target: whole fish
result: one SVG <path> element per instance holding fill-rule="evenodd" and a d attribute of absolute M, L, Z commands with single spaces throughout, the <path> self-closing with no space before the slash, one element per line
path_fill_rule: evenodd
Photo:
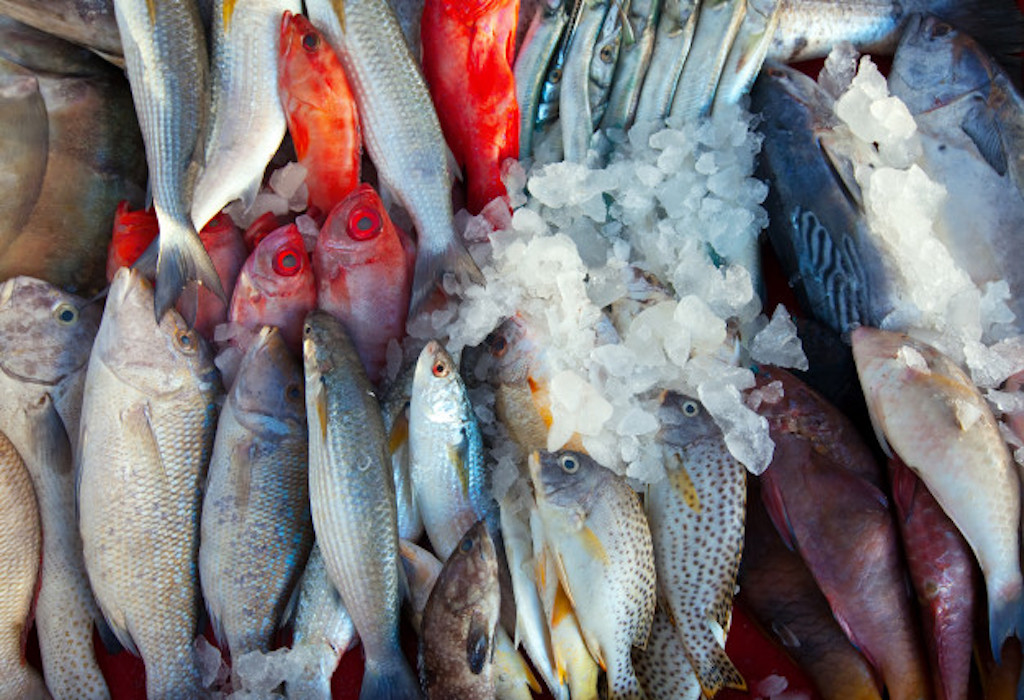
<path fill-rule="evenodd" d="M 388 448 L 391 458 L 393 481 L 395 486 L 399 536 L 401 540 L 417 541 L 423 533 L 423 521 L 416 502 L 411 479 L 409 453 L 409 408 L 411 400 L 413 378 L 415 373 L 416 361 L 406 361 L 403 365 L 394 381 L 387 385 L 382 392 L 382 415 L 385 429 L 388 435 Z"/>
<path fill-rule="evenodd" d="M 89 48 L 110 59 L 119 59 L 122 55 L 122 45 L 114 12 L 113 2 L 109 0 L 96 1 L 92 0 L 0 0 L 0 13 L 29 25 L 40 31 Z"/>
<path fill-rule="evenodd" d="M 192 654 L 201 602 L 197 563 L 203 482 L 213 446 L 220 380 L 205 342 L 173 310 L 162 316 L 159 326 L 153 316 L 154 291 L 137 271 L 121 268 L 111 287 L 89 363 L 76 461 L 80 526 L 87 570 L 99 606 L 121 645 L 141 655 L 146 667 L 146 688 L 148 697 L 196 697 L 200 691 L 199 672 Z"/>
<path fill-rule="evenodd" d="M 32 482 L 24 463 L 12 443 L 0 431 L 0 539 L 0 550 L 4 563 L 0 577 L 0 698 L 37 700 L 50 697 L 42 678 L 26 661 L 24 648 L 31 623 L 30 613 L 37 586 L 41 549 L 40 517 Z"/>
<path fill-rule="evenodd" d="M 883 476 L 877 462 L 848 419 L 786 371 L 761 367 L 757 377 L 758 387 L 779 381 L 784 395 L 775 402 L 764 401 L 757 411 L 767 418 L 775 449 L 769 468 L 761 475 L 761 498 L 778 531 L 789 546 L 799 551 L 847 635 L 879 672 L 891 698 L 921 699 L 929 693 L 927 663 L 908 596 L 896 525 L 883 489 Z"/>
<path fill-rule="evenodd" d="M 203 503 L 199 565 L 203 593 L 217 639 L 226 644 L 233 661 L 251 651 L 268 652 L 274 634 L 283 623 L 282 616 L 312 545 L 312 530 L 308 502 L 307 439 L 302 375 L 297 360 L 292 356 L 276 328 L 265 326 L 243 359 L 219 418 Z"/>
<path fill-rule="evenodd" d="M 525 159 L 532 154 L 533 133 L 543 86 L 547 75 L 547 68 L 557 50 L 568 19 L 565 0 L 546 0 L 537 7 L 515 59 L 513 70 L 519 116 L 519 160 Z"/>
<path fill-rule="evenodd" d="M 519 116 L 513 73 L 516 30 L 520 0 L 426 0 L 421 21 L 423 73 L 428 85 L 444 136 L 458 164 L 462 166 L 467 188 L 467 208 L 471 214 L 477 214 L 492 200 L 507 193 L 501 178 L 501 166 L 505 159 L 519 157 Z"/>
<path fill-rule="evenodd" d="M 598 129 L 608 105 L 619 54 L 625 33 L 627 37 L 632 38 L 632 29 L 625 26 L 629 17 L 614 8 L 606 14 L 595 45 L 590 65 L 588 92 L 593 130 Z"/>
<path fill-rule="evenodd" d="M 263 181 L 264 171 L 281 144 L 286 127 L 284 110 L 276 86 L 282 12 L 301 12 L 301 0 L 216 0 L 213 11 L 210 115 L 205 124 L 203 167 L 195 182 L 190 212 L 193 224 L 198 231 L 229 202 L 239 198 L 247 210 L 252 205 Z"/>
<path fill-rule="evenodd" d="M 641 86 L 644 81 L 653 53 L 658 22 L 664 4 L 659 0 L 630 0 L 625 21 L 630 28 L 620 47 L 608 98 L 608 106 L 601 119 L 601 127 L 606 128 L 625 129 L 632 125 L 640 96 Z"/>
<path fill-rule="evenodd" d="M 656 609 L 652 622 L 651 635 L 644 649 L 633 648 L 632 655 L 635 671 L 645 694 L 650 700 L 696 700 L 701 697 L 701 685 L 697 678 L 672 618 L 659 603 Z"/>
<path fill-rule="evenodd" d="M 700 0 L 663 0 L 661 12 L 656 29 L 654 45 L 649 65 L 641 86 L 634 121 L 638 124 L 657 124 L 669 114 L 680 73 L 689 54 L 693 39 L 700 7 Z"/>
<path fill-rule="evenodd" d="M 564 451 L 557 453 L 531 453 L 529 464 L 537 501 L 537 511 L 543 524 L 545 547 L 550 550 L 558 577 L 577 616 L 588 649 L 607 674 L 609 698 L 641 698 L 642 692 L 632 667 L 630 651 L 633 646 L 645 646 L 649 634 L 656 601 L 655 566 L 651 535 L 637 495 L 619 476 L 580 453 Z"/>
<path fill-rule="evenodd" d="M 48 130 L 46 106 L 36 77 L 28 70 L 10 61 L 0 58 L 0 151 L 3 155 L 4 168 L 0 175 L 0 186 L 6 194 L 0 205 L 0 250 L 5 249 L 14 238 L 18 236 L 36 204 L 43 185 L 47 162 L 48 142 Z"/>
<path fill-rule="evenodd" d="M 851 336 L 854 356 L 876 435 L 889 455 L 894 453 L 923 480 L 928 489 L 965 538 L 980 563 L 988 595 L 988 612 L 991 648 L 997 660 L 1003 641 L 1021 628 L 1022 584 L 1019 538 L 1021 503 L 1018 475 L 988 405 L 965 373 L 954 363 L 932 347 L 903 334 L 864 327 L 856 329 Z"/>
<path fill-rule="evenodd" d="M 596 48 L 607 14 L 614 11 L 609 0 L 579 0 L 574 18 L 566 36 L 570 38 L 561 72 L 558 101 L 559 105 L 558 113 L 561 129 L 564 161 L 586 164 L 593 130 L 593 122 L 590 95 L 590 71 Z"/>
<path fill-rule="evenodd" d="M 387 347 L 392 341 L 399 342 L 404 336 L 412 283 L 415 247 L 406 234 L 393 223 L 376 191 L 369 184 L 361 184 L 334 206 L 324 222 L 311 256 L 317 285 L 317 307 L 330 313 L 344 324 L 356 346 L 371 381 L 376 384 L 387 364 Z"/>
<path fill-rule="evenodd" d="M 692 42 L 675 87 L 669 114 L 684 123 L 706 115 L 710 112 L 714 98 L 729 52 L 735 41 L 747 10 L 747 0 L 707 0 L 701 3 Z"/>
<path fill-rule="evenodd" d="M 309 203 L 324 213 L 329 212 L 359 184 L 361 149 L 361 127 L 353 92 L 337 55 L 320 33 L 303 15 L 286 12 L 281 21 L 278 66 L 278 88 L 292 142 L 299 162 L 307 171 L 306 183 L 309 190 Z"/>
<path fill-rule="evenodd" d="M 100 617 L 88 580 L 76 514 L 73 450 L 78 436 L 84 386 L 91 348 L 99 325 L 101 308 L 38 279 L 15 278 L 0 285 L 0 432 L 5 433 L 20 454 L 33 481 L 43 531 L 41 579 L 35 615 L 44 675 L 55 698 L 105 698 L 110 697 L 93 649 L 93 621 Z"/>
<path fill-rule="evenodd" d="M 156 268 L 155 314 L 160 318 L 171 307 L 189 282 L 198 280 L 221 298 L 226 299 L 215 269 L 199 238 L 190 216 L 191 198 L 197 170 L 202 160 L 202 134 L 208 111 L 209 71 L 205 37 L 195 0 L 169 0 L 157 2 L 138 0 L 114 0 L 115 15 L 123 46 L 127 73 L 145 146 L 150 188 L 161 231 Z"/>
<path fill-rule="evenodd" d="M 664 396 L 659 412 L 661 427 L 658 434 L 667 480 L 650 485 L 646 507 L 653 542 L 660 595 L 666 612 L 674 622 L 685 653 L 705 695 L 712 697 L 725 686 L 745 690 L 745 681 L 724 651 L 724 638 L 728 634 L 736 576 L 742 554 L 746 489 L 746 468 L 731 456 L 719 427 L 699 402 L 672 392 Z"/>
<path fill-rule="evenodd" d="M 419 686 L 399 646 L 398 623 L 400 600 L 396 503 L 387 445 L 379 404 L 356 352 L 341 323 L 327 313 L 314 310 L 307 317 L 304 327 L 303 351 L 305 368 L 307 417 L 309 421 L 309 481 L 311 509 L 314 526 L 330 579 L 335 584 L 359 635 L 365 654 L 365 668 L 360 697 L 366 700 L 373 698 L 420 698 Z"/>
<path fill-rule="evenodd" d="M 457 236 L 454 227 L 450 195 L 451 180 L 442 132 L 421 73 L 409 51 L 394 13 L 385 0 L 346 0 L 343 6 L 330 0 L 313 0 L 306 5 L 309 17 L 336 50 L 352 84 L 363 126 L 363 142 L 376 168 L 381 185 L 394 193 L 412 218 L 416 229 L 417 257 L 409 312 L 414 315 L 436 289 L 445 273 L 465 273 L 473 282 L 482 283 L 481 273 Z"/>

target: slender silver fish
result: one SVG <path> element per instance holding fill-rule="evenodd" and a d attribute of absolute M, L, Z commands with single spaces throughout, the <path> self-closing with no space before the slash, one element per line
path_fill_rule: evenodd
<path fill-rule="evenodd" d="M 712 112 L 722 104 L 735 104 L 748 93 L 759 73 L 778 25 L 781 5 L 786 0 L 746 0 L 747 8 L 744 18 L 727 56 L 713 100 Z"/>
<path fill-rule="evenodd" d="M 405 364 L 394 381 L 383 390 L 383 398 L 381 404 L 385 429 L 388 435 L 388 449 L 391 457 L 392 471 L 395 488 L 398 519 L 398 531 L 400 539 L 415 541 L 423 534 L 423 521 L 415 498 L 410 470 L 409 412 L 416 362 L 412 361 Z"/>
<path fill-rule="evenodd" d="M 516 56 L 514 68 L 517 101 L 520 112 L 520 160 L 531 156 L 534 125 L 537 119 L 537 110 L 548 67 L 558 47 L 568 19 L 565 9 L 565 0 L 546 0 L 537 9 Z"/>
<path fill-rule="evenodd" d="M 627 16 L 630 31 L 620 47 L 608 100 L 608 106 L 601 120 L 601 127 L 624 129 L 632 124 L 639 100 L 641 87 L 651 61 L 662 4 L 661 0 L 631 0 L 628 5 Z"/>
<path fill-rule="evenodd" d="M 710 111 L 726 60 L 742 23 L 747 9 L 746 0 L 705 0 L 701 4 L 692 43 L 676 85 L 669 116 L 688 121 L 704 116 Z"/>
<path fill-rule="evenodd" d="M 618 58 L 625 35 L 632 37 L 622 13 L 614 6 L 606 15 L 596 42 L 590 64 L 588 92 L 591 114 L 592 130 L 596 130 L 602 119 L 607 108 Z"/>
<path fill-rule="evenodd" d="M 590 96 L 590 68 L 596 44 L 607 14 L 613 11 L 610 0 L 579 0 L 578 18 L 573 25 L 562 71 L 559 92 L 559 119 L 561 126 L 564 161 L 585 164 L 593 130 Z"/>

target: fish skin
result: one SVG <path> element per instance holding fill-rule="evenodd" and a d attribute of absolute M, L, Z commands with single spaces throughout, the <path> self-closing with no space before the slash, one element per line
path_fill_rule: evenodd
<path fill-rule="evenodd" d="M 97 2 L 93 0 L 0 0 L 0 13 L 33 27 L 42 32 L 59 37 L 69 42 L 87 47 L 110 59 L 116 59 L 122 56 L 122 47 L 112 1 Z"/>
<path fill-rule="evenodd" d="M 329 212 L 359 184 L 361 152 L 361 125 L 352 89 L 336 53 L 307 18 L 299 14 L 286 13 L 281 19 L 278 88 L 287 123 L 298 161 L 307 171 L 306 183 L 309 191 L 309 203 L 324 213 Z"/>
<path fill-rule="evenodd" d="M 201 136 L 208 113 L 209 67 L 205 36 L 195 0 L 114 0 L 114 9 L 124 51 L 126 69 L 144 141 L 154 208 L 160 223 L 154 308 L 158 319 L 172 306 L 190 281 L 199 281 L 221 298 L 227 300 L 212 262 L 203 247 L 189 215 L 193 186 L 202 157 Z"/>
<path fill-rule="evenodd" d="M 745 690 L 746 683 L 727 655 L 715 632 L 716 626 L 727 636 L 731 617 L 733 593 L 743 545 L 747 469 L 730 455 L 720 428 L 698 401 L 670 392 L 663 397 L 659 413 L 661 427 L 658 434 L 667 480 L 650 487 L 646 509 L 652 535 L 661 602 L 678 632 L 681 644 L 706 696 L 712 697 L 725 686 Z"/>
<path fill-rule="evenodd" d="M 301 0 L 215 0 L 211 33 L 211 90 L 210 113 L 205 123 L 202 169 L 195 181 L 190 211 L 193 225 L 199 231 L 229 202 L 240 199 L 247 208 L 251 206 L 262 183 L 267 165 L 278 149 L 286 131 L 285 113 L 276 86 L 280 48 L 282 12 L 301 12 Z"/>
<path fill-rule="evenodd" d="M 589 70 L 588 97 L 591 111 L 592 129 L 596 131 L 600 125 L 608 106 L 619 53 L 624 39 L 624 21 L 628 21 L 628 17 L 624 18 L 618 8 L 611 8 L 605 16 L 600 33 L 595 44 Z"/>
<path fill-rule="evenodd" d="M 568 44 L 562 69 L 558 99 L 559 103 L 558 115 L 561 128 L 564 161 L 576 163 L 588 163 L 588 151 L 593 133 L 593 121 L 590 97 L 590 69 L 605 17 L 611 10 L 611 0 L 579 0 L 577 7 L 578 14 L 574 19 L 566 36 L 572 38 Z"/>
<path fill-rule="evenodd" d="M 371 382 L 378 383 L 387 364 L 387 347 L 391 341 L 400 342 L 404 337 L 412 284 L 415 246 L 406 234 L 393 223 L 376 191 L 365 182 L 357 187 L 331 209 L 320 231 L 311 257 L 317 286 L 317 307 L 330 313 L 344 324 L 355 344 Z"/>
<path fill-rule="evenodd" d="M 536 10 L 517 53 L 513 68 L 514 81 L 516 89 L 516 101 L 519 108 L 519 160 L 532 156 L 533 133 L 543 85 L 547 75 L 547 68 L 558 48 L 564 29 L 568 22 L 565 0 L 545 0 Z"/>
<path fill-rule="evenodd" d="M 633 648 L 632 653 L 633 664 L 645 695 L 652 700 L 697 700 L 702 696 L 701 685 L 687 657 L 685 649 L 671 617 L 659 603 L 655 611 L 649 641 L 644 649 Z"/>
<path fill-rule="evenodd" d="M 903 334 L 864 327 L 856 329 L 851 336 L 854 355 L 872 423 L 885 449 L 897 455 L 918 475 L 970 545 L 982 568 L 989 600 L 990 645 L 998 661 L 1001 643 L 1022 626 L 1022 582 L 1019 539 L 1021 508 L 1019 477 L 987 404 L 968 377 L 954 363 L 932 347 Z M 902 357 L 910 357 L 918 367 L 911 367 Z"/>
<path fill-rule="evenodd" d="M 153 318 L 153 290 L 137 271 L 121 268 L 113 282 L 90 359 L 86 380 L 76 464 L 80 526 L 87 570 L 95 597 L 110 627 L 123 646 L 140 654 L 146 666 L 147 697 L 178 698 L 196 697 L 202 688 L 193 655 L 201 598 L 197 564 L 203 484 L 214 441 L 220 381 L 209 350 L 200 336 L 187 328 L 176 312 L 165 313 L 158 326 Z"/>
<path fill-rule="evenodd" d="M 634 121 L 638 124 L 658 124 L 669 114 L 679 76 L 691 48 L 699 14 L 700 0 L 663 0 L 661 14 L 656 28 L 654 45 L 649 65 L 641 86 Z"/>
<path fill-rule="evenodd" d="M 897 527 L 884 490 L 881 467 L 847 418 L 785 370 L 761 367 L 756 380 L 759 387 L 774 381 L 782 382 L 783 396 L 775 403 L 763 402 L 757 411 L 768 420 L 770 433 L 776 447 L 771 464 L 760 478 L 762 499 L 782 539 L 799 551 L 847 635 L 879 672 L 892 698 L 924 698 L 930 693 L 927 663 L 907 589 Z"/>
<path fill-rule="evenodd" d="M 382 412 L 385 429 L 388 435 L 388 447 L 391 457 L 393 480 L 395 484 L 399 535 L 400 540 L 417 541 L 423 533 L 423 524 L 412 486 L 409 459 L 409 407 L 416 361 L 404 361 L 396 378 L 383 389 Z"/>
<path fill-rule="evenodd" d="M 22 456 L 34 484 L 43 530 L 41 581 L 35 614 L 44 674 L 55 698 L 108 698 L 107 686 L 93 652 L 93 621 L 100 618 L 86 572 L 76 513 L 72 450 L 77 441 L 85 378 L 91 349 L 100 321 L 101 307 L 35 279 L 19 277 L 0 284 L 0 427 Z"/>
<path fill-rule="evenodd" d="M 0 587 L 3 591 L 0 603 L 0 697 L 11 700 L 50 698 L 42 677 L 27 662 L 24 656 L 25 641 L 31 624 L 31 609 L 36 587 L 42 548 L 40 518 L 32 482 L 24 463 L 14 446 L 4 434 L 0 433 L 0 536 L 0 549 L 5 563 L 0 578 Z"/>
<path fill-rule="evenodd" d="M 139 259 L 158 235 L 158 223 L 153 209 L 143 209 L 133 210 L 129 202 L 123 200 L 118 205 L 115 211 L 112 229 L 112 234 L 107 256 L 106 274 L 107 284 L 111 283 L 120 267 L 130 267 Z"/>
<path fill-rule="evenodd" d="M 626 11 L 633 38 L 624 40 L 620 48 L 608 99 L 608 106 L 601 119 L 600 126 L 606 129 L 625 129 L 632 125 L 638 104 L 642 85 L 653 54 L 656 33 L 663 2 L 656 0 L 631 0 Z"/>
<path fill-rule="evenodd" d="M 236 283 L 249 253 L 240 231 L 227 214 L 217 214 L 199 231 L 199 236 L 213 263 L 228 300 L 232 297 Z M 214 331 L 216 326 L 227 322 L 229 309 L 227 303 L 205 287 L 199 287 L 197 294 L 194 327 L 210 344 L 214 341 Z M 187 303 L 183 297 L 175 307 L 183 317 L 188 317 Z"/>
<path fill-rule="evenodd" d="M 307 417 L 309 421 L 310 498 L 314 527 L 330 579 L 336 585 L 365 650 L 365 668 L 360 698 L 421 698 L 418 683 L 400 648 L 398 634 L 401 571 L 398 554 L 396 502 L 384 429 L 379 404 L 355 350 L 342 324 L 324 311 L 314 310 L 308 314 L 304 328 L 303 352 L 305 369 Z"/>
<path fill-rule="evenodd" d="M 297 360 L 291 355 L 276 327 L 264 327 L 245 355 L 219 417 L 203 503 L 199 567 L 204 598 L 217 639 L 227 645 L 232 660 L 252 651 L 268 652 L 275 632 L 284 623 L 283 614 L 312 546 L 312 526 L 308 502 L 307 435 L 302 373 Z"/>
<path fill-rule="evenodd" d="M 779 23 L 780 9 L 786 0 L 746 0 L 747 9 L 724 64 L 714 96 L 712 110 L 720 109 L 723 104 L 738 104 L 743 97 L 748 94 L 759 73 L 764 60 Z"/>
<path fill-rule="evenodd" d="M 644 647 L 649 635 L 656 602 L 655 565 L 651 534 L 637 495 L 622 478 L 581 453 L 562 451 L 557 453 L 535 452 L 528 459 L 537 501 L 537 511 L 543 524 L 545 546 L 550 549 L 559 578 L 577 616 L 584 639 L 595 660 L 607 671 L 609 698 L 642 698 L 643 694 L 632 667 L 630 651 L 633 646 Z"/>
<path fill-rule="evenodd" d="M 678 79 L 668 116 L 687 122 L 707 115 L 710 111 L 730 49 L 735 41 L 747 10 L 747 0 L 707 0 L 701 3 L 692 42 Z"/>
<path fill-rule="evenodd" d="M 467 210 L 476 215 L 492 200 L 507 195 L 501 178 L 501 165 L 508 158 L 517 158 L 519 151 L 519 115 L 513 69 L 519 0 L 426 0 L 420 24 L 423 71 L 444 136 L 464 174 L 467 190 Z"/>
<path fill-rule="evenodd" d="M 421 72 L 409 50 L 394 12 L 385 0 L 345 0 L 343 7 L 332 0 L 312 0 L 306 4 L 309 17 L 336 50 L 352 85 L 363 126 L 363 142 L 377 170 L 380 183 L 396 195 L 413 220 L 416 230 L 417 255 L 409 314 L 414 316 L 435 291 L 445 273 L 465 273 L 473 283 L 483 284 L 482 275 L 455 232 L 450 195 L 451 180 L 443 134 Z"/>
<path fill-rule="evenodd" d="M 48 144 L 48 131 L 46 107 L 37 79 L 31 72 L 12 62 L 0 58 L 0 150 L 4 155 L 4 168 L 0 175 L 0 186 L 6 194 L 0 205 L 0 250 L 4 249 L 18 236 L 36 204 L 43 185 L 47 162 Z"/>

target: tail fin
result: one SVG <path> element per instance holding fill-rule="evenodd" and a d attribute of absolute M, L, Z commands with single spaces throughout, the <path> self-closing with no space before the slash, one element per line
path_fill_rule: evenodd
<path fill-rule="evenodd" d="M 373 664 L 370 659 L 367 659 L 359 700 L 421 700 L 423 696 L 418 680 L 402 655 L 395 660 L 388 664 Z"/>
<path fill-rule="evenodd" d="M 1002 646 L 1009 637 L 1015 635 L 1021 635 L 1024 630 L 1024 603 L 1020 581 L 1008 591 L 988 589 L 989 626 L 991 650 L 997 664 L 1001 662 L 1001 654 Z"/>
<path fill-rule="evenodd" d="M 410 319 L 414 318 L 431 298 L 436 290 L 441 288 L 442 278 L 447 273 L 453 273 L 458 276 L 465 275 L 472 282 L 482 286 L 486 283 L 479 268 L 466 249 L 453 232 L 450 244 L 439 254 L 430 253 L 425 246 L 419 246 L 415 264 L 409 316 Z"/>
<path fill-rule="evenodd" d="M 224 303 L 228 303 L 218 274 L 198 235 L 190 225 L 167 217 L 157 208 L 160 230 L 158 241 L 159 247 L 156 269 L 155 311 L 158 322 L 176 301 L 189 281 L 197 280 L 207 287 Z"/>

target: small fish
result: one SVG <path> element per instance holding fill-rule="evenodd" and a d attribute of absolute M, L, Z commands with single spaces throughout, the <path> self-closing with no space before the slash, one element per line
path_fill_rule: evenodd
<path fill-rule="evenodd" d="M 679 77 L 692 45 L 700 4 L 699 0 L 664 0 L 658 21 L 653 49 L 649 65 L 641 86 L 634 121 L 638 124 L 657 125 L 669 115 Z"/>
<path fill-rule="evenodd" d="M 700 4 L 699 13 L 691 45 L 676 84 L 669 115 L 685 123 L 706 115 L 710 112 L 714 98 L 729 52 L 735 41 L 747 10 L 747 0 L 707 0 Z"/>
<path fill-rule="evenodd" d="M 608 106 L 599 123 L 603 128 L 624 129 L 632 125 L 640 96 L 641 86 L 644 81 L 654 50 L 655 38 L 663 3 L 658 0 L 630 0 L 625 21 L 629 26 L 629 34 L 624 39 L 620 47 L 608 98 Z"/>
<path fill-rule="evenodd" d="M 309 190 L 309 204 L 323 212 L 329 212 L 359 184 L 361 152 L 361 126 L 353 92 L 336 53 L 304 15 L 286 12 L 280 22 L 280 55 L 278 61 L 278 89 L 298 161 L 307 171 L 306 183 Z"/>
<path fill-rule="evenodd" d="M 714 94 L 712 110 L 719 109 L 724 104 L 736 104 L 749 93 L 751 87 L 758 76 L 779 21 L 780 8 L 787 0 L 745 0 L 747 7 L 741 24 L 733 41 L 724 65 Z"/>
<path fill-rule="evenodd" d="M 571 40 L 568 44 L 564 63 L 562 67 L 559 91 L 559 120 L 561 127 L 564 161 L 586 164 L 593 130 L 593 122 L 590 97 L 590 69 L 600 34 L 608 12 L 616 12 L 611 6 L 611 0 L 578 0 L 577 14 L 571 27 Z"/>
<path fill-rule="evenodd" d="M 587 647 L 598 663 L 607 673 L 609 698 L 639 698 L 643 696 L 632 666 L 630 651 L 633 646 L 644 647 L 649 636 L 656 600 L 655 567 L 651 534 L 637 495 L 619 476 L 580 453 L 564 451 L 558 453 L 534 452 L 528 459 L 536 496 L 537 512 L 543 525 L 545 546 L 550 549 L 557 574 L 577 616 Z"/>
<path fill-rule="evenodd" d="M 120 268 L 111 287 L 87 371 L 76 462 L 80 527 L 87 571 L 99 607 L 120 644 L 141 656 L 146 666 L 146 688 L 148 697 L 181 698 L 196 697 L 201 691 L 200 676 L 192 653 L 202 604 L 197 562 L 202 491 L 214 439 L 220 381 L 206 342 L 171 309 L 157 323 L 153 313 L 154 291 L 138 271 Z"/>
<path fill-rule="evenodd" d="M 588 91 L 592 124 L 592 130 L 596 130 L 600 124 L 607 109 L 619 54 L 625 33 L 630 36 L 631 29 L 625 27 L 624 23 L 628 22 L 628 18 L 617 7 L 612 7 L 605 17 L 595 45 L 590 65 Z"/>
<path fill-rule="evenodd" d="M 532 154 L 534 124 L 538 118 L 538 108 L 542 90 L 547 74 L 547 68 L 556 52 L 568 19 L 565 0 L 545 0 L 537 8 L 517 54 L 513 68 L 516 98 L 519 109 L 519 159 L 523 160 Z"/>
<path fill-rule="evenodd" d="M 314 527 L 329 577 L 337 588 L 362 642 L 365 656 L 365 668 L 360 697 L 364 700 L 375 698 L 421 698 L 418 683 L 401 650 L 398 634 L 400 566 L 398 559 L 397 514 L 386 436 L 377 400 L 357 354 L 341 323 L 325 312 L 314 310 L 308 315 L 304 327 L 303 355 L 305 368 L 307 417 L 309 422 L 309 488 Z"/>
<path fill-rule="evenodd" d="M 638 678 L 646 696 L 652 700 L 697 700 L 702 697 L 701 685 L 687 657 L 686 651 L 670 615 L 659 602 L 653 618 L 650 637 L 644 649 L 634 648 L 632 652 L 633 663 Z"/>
<path fill-rule="evenodd" d="M 397 342 L 404 338 L 415 259 L 415 246 L 405 233 L 393 223 L 376 191 L 369 184 L 361 184 L 331 209 L 322 227 L 312 254 L 313 269 L 317 285 L 317 307 L 330 313 L 344 324 L 355 344 L 371 381 L 377 384 L 387 363 L 387 346 L 393 341 Z"/>
<path fill-rule="evenodd" d="M 394 381 L 383 390 L 381 403 L 384 425 L 388 435 L 388 447 L 391 457 L 393 480 L 395 485 L 399 536 L 402 540 L 417 541 L 423 533 L 423 521 L 416 502 L 410 471 L 409 446 L 409 412 L 416 361 L 406 361 L 403 365 Z"/>

